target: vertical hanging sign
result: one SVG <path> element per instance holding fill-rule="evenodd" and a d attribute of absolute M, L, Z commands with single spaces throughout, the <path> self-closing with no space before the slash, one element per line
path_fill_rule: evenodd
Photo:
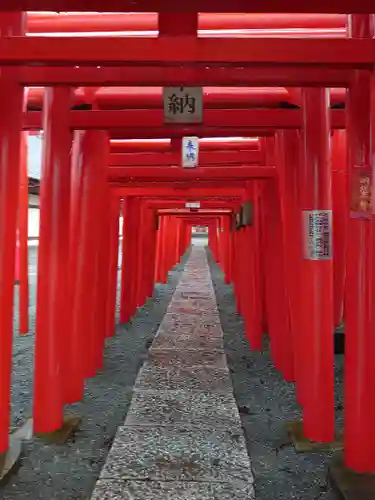
<path fill-rule="evenodd" d="M 304 258 L 308 260 L 328 260 L 332 259 L 332 210 L 313 210 L 311 211 L 303 211 L 304 239 Z"/>
<path fill-rule="evenodd" d="M 194 124 L 201 123 L 203 119 L 203 91 L 201 87 L 163 87 L 164 123 Z"/>
<path fill-rule="evenodd" d="M 351 183 L 350 216 L 354 218 L 371 218 L 372 212 L 372 191 L 373 187 L 372 184 L 373 180 L 371 167 L 360 167 L 356 166 L 352 169 L 351 176 Z"/>
<path fill-rule="evenodd" d="M 199 142 L 198 137 L 182 137 L 182 167 L 187 168 L 193 168 L 197 166 L 199 157 Z"/>

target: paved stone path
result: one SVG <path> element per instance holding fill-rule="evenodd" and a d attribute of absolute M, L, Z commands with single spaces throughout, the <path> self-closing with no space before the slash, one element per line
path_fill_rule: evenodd
<path fill-rule="evenodd" d="M 237 408 L 233 394 L 230 376 L 223 348 L 223 335 L 204 247 L 194 247 L 182 277 L 136 382 L 132 402 L 124 424 L 118 431 L 91 500 L 248 500 L 254 498 L 253 477 Z"/>

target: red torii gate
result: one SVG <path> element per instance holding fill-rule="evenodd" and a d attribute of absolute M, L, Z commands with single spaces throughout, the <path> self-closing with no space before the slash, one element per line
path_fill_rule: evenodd
<path fill-rule="evenodd" d="M 48 44 L 45 43 L 45 37 L 10 36 L 1 38 L 0 49 L 0 61 L 1 65 L 37 64 L 69 66 L 76 65 L 100 65 L 123 64 L 128 65 L 142 61 L 167 66 L 194 64 L 237 64 L 242 65 L 257 64 L 274 65 L 279 64 L 318 65 L 337 65 L 353 69 L 363 66 L 371 66 L 374 62 L 374 40 L 367 38 L 337 39 L 328 40 L 320 39 L 305 39 L 302 45 L 298 39 L 280 39 L 264 38 L 248 39 L 224 38 L 202 39 L 192 36 L 176 36 L 172 45 L 169 37 L 147 38 L 84 37 L 48 37 Z M 109 61 L 107 55 L 111 54 Z"/>
<path fill-rule="evenodd" d="M 111 140 L 110 143 L 111 153 L 121 154 L 124 153 L 143 153 L 150 152 L 154 153 L 163 151 L 166 152 L 170 152 L 175 149 L 174 146 L 177 146 L 171 139 L 147 140 Z M 199 146 L 202 151 L 220 150 L 229 151 L 236 150 L 259 151 L 260 144 L 258 138 L 250 138 L 236 139 L 228 141 L 223 138 L 220 140 L 216 140 L 208 139 L 199 141 Z M 178 150 L 180 146 L 180 142 L 178 141 Z"/>
<path fill-rule="evenodd" d="M 146 86 L 177 86 L 188 83 L 194 86 L 212 85 L 221 87 L 226 86 L 269 86 L 282 85 L 286 87 L 300 87 L 304 85 L 346 88 L 352 80 L 352 73 L 349 67 L 326 67 L 323 72 L 318 68 L 313 66 L 297 67 L 295 65 L 286 63 L 279 67 L 270 64 L 259 64 L 255 63 L 250 67 L 243 66 L 221 67 L 211 66 L 191 68 L 182 66 L 172 67 L 165 66 L 151 67 L 134 66 L 130 72 L 126 67 L 109 65 L 97 67 L 76 66 L 61 67 L 55 66 L 50 68 L 25 66 L 19 69 L 19 82 L 25 86 L 51 86 L 88 87 L 129 85 Z M 83 90 L 80 94 L 82 100 L 77 102 L 77 104 L 85 102 Z M 39 105 L 41 95 L 37 94 L 37 102 Z"/>
<path fill-rule="evenodd" d="M 298 129 L 303 127 L 303 112 L 298 109 L 259 109 L 250 111 L 246 109 L 209 109 L 204 112 L 204 127 L 220 127 L 230 130 L 230 128 L 241 129 Z M 137 129 L 158 128 L 164 126 L 164 119 L 163 110 L 151 110 L 140 109 L 136 110 L 104 110 L 70 111 L 70 128 L 79 130 L 88 129 L 110 130 L 117 129 L 123 131 L 127 129 Z M 29 111 L 24 116 L 24 130 L 42 129 L 42 113 L 37 111 Z M 331 111 L 331 122 L 333 128 L 345 128 L 345 110 L 336 109 Z M 186 125 L 173 127 L 183 131 Z M 186 128 L 193 129 L 195 128 L 191 125 Z"/>
<path fill-rule="evenodd" d="M 119 182 L 123 183 L 128 179 L 128 185 L 135 187 L 137 182 L 148 181 L 153 181 L 159 185 L 159 181 L 210 181 L 221 181 L 226 180 L 226 185 L 230 181 L 242 180 L 258 178 L 258 179 L 273 178 L 276 174 L 275 167 L 269 166 L 231 166 L 229 163 L 220 167 L 200 167 L 189 170 L 176 167 L 112 167 L 108 169 L 107 179 L 113 182 Z"/>
<path fill-rule="evenodd" d="M 71 13 L 57 16 L 46 13 L 28 13 L 26 31 L 34 33 L 57 32 L 79 32 L 128 31 L 149 31 L 158 29 L 158 16 L 157 12 L 147 13 L 133 12 L 129 17 L 116 14 L 108 14 L 104 17 L 87 12 L 84 16 Z M 305 28 L 346 28 L 347 22 L 347 16 L 343 14 L 326 15 L 313 13 L 313 15 L 299 14 L 272 13 L 267 15 L 250 13 L 212 13 L 199 12 L 198 17 L 198 29 L 206 30 L 223 29 L 262 29 Z"/>
<path fill-rule="evenodd" d="M 157 166 L 180 165 L 182 160 L 182 154 L 178 152 L 174 153 L 164 152 L 160 153 L 112 153 L 109 158 L 109 167 L 125 167 L 123 171 L 136 167 L 148 167 L 152 170 L 162 170 Z M 232 151 L 218 150 L 216 151 L 202 151 L 199 156 L 199 166 L 210 168 L 209 165 L 216 167 L 220 165 L 233 166 L 244 164 L 244 165 L 261 164 L 263 159 L 262 151 Z"/>
<path fill-rule="evenodd" d="M 349 88 L 348 128 L 349 160 L 348 168 L 355 194 L 359 183 L 369 179 L 371 160 L 370 128 L 371 124 L 372 71 L 374 63 L 374 40 L 370 39 L 370 18 L 365 16 L 353 25 L 352 36 L 364 39 L 338 40 L 305 40 L 303 44 L 295 40 L 214 40 L 199 40 L 192 37 L 178 37 L 172 45 L 168 36 L 153 40 L 65 39 L 51 38 L 47 44 L 39 38 L 11 37 L 0 39 L 0 60 L 4 67 L 1 83 L 4 117 L 0 130 L 4 153 L 0 165 L 6 181 L 0 188 L 0 227 L 2 231 L 0 273 L 5 292 L 1 300 L 1 324 L 5 340 L 1 364 L 4 375 L 0 389 L 0 396 L 7 412 L 9 397 L 9 355 L 11 323 L 11 289 L 17 204 L 18 174 L 8 166 L 19 164 L 19 131 L 23 128 L 22 99 L 23 69 L 19 71 L 17 64 L 41 63 L 71 66 L 75 64 L 104 65 L 149 61 L 170 66 L 154 73 L 141 65 L 129 78 L 138 78 L 148 70 L 149 78 L 160 78 L 161 85 L 168 72 L 174 72 L 173 64 L 234 64 L 239 66 L 265 65 L 265 71 L 275 64 L 289 72 L 293 64 L 299 67 L 284 78 L 291 78 L 296 85 L 308 84 L 311 75 L 311 85 L 326 85 L 330 78 Z M 366 332 L 371 331 L 372 317 L 366 305 L 372 301 L 373 290 L 368 277 L 371 259 L 372 223 L 362 218 L 351 218 L 348 227 L 348 276 L 346 310 L 348 360 L 346 369 L 347 385 L 346 457 L 348 465 L 361 472 L 374 471 L 373 457 L 367 446 L 369 426 L 373 411 L 371 392 L 372 369 L 371 365 L 372 343 Z M 283 226 L 274 214 L 275 194 L 280 194 L 285 213 L 291 213 L 291 207 L 310 212 L 314 210 L 327 212 L 331 209 L 330 172 L 328 165 L 328 94 L 318 87 L 303 90 L 305 151 L 298 181 L 302 194 L 301 206 L 296 205 L 296 192 L 288 196 L 285 189 L 295 172 L 288 172 L 286 157 L 292 157 L 290 144 L 296 144 L 295 131 L 283 131 L 265 139 L 267 159 L 266 164 L 277 165 L 280 180 L 259 196 L 269 224 L 277 238 L 269 231 L 267 243 L 278 242 L 285 251 L 282 232 Z M 303 366 L 296 366 L 297 389 L 304 411 L 306 435 L 318 441 L 330 441 L 333 433 L 331 351 L 329 344 L 331 323 L 332 263 L 328 254 L 325 262 L 302 261 L 299 271 L 304 277 L 310 302 L 302 301 L 303 310 L 308 318 L 321 319 L 322 323 L 303 323 L 311 358 L 308 363 L 309 375 L 314 384 L 310 393 L 306 393 L 307 376 Z M 71 143 L 70 134 L 69 90 L 61 87 L 46 93 L 45 110 L 45 154 L 44 215 L 57 204 L 59 208 L 57 220 L 51 220 L 47 214 L 42 218 L 43 236 L 40 249 L 45 265 L 40 278 L 40 298 L 50 265 L 63 281 L 65 271 L 52 252 L 63 239 L 63 229 L 59 229 L 58 238 L 51 230 L 52 225 L 69 226 L 62 215 L 61 186 L 67 187 L 66 179 L 59 177 L 59 191 L 54 193 L 53 163 L 58 162 L 66 167 Z M 92 167 L 90 200 L 81 200 L 82 177 L 77 166 L 73 212 L 78 215 L 84 202 L 97 214 L 104 230 L 109 229 L 100 216 L 100 208 L 92 201 L 107 191 L 106 170 L 109 153 L 107 135 L 101 130 L 76 133 L 76 144 L 84 153 L 86 162 Z M 193 188 L 185 196 L 245 196 L 247 190 L 238 186 L 227 188 Z M 290 368 L 290 352 L 280 351 L 282 342 L 273 336 L 275 363 L 285 374 Z M 113 188 L 113 196 L 146 196 L 151 191 L 144 187 Z M 100 361 L 100 343 L 94 342 L 90 365 L 85 368 L 85 374 L 93 374 Z M 2 20 L 3 26 L 10 33 L 22 35 L 19 16 Z M 243 72 L 231 68 L 222 73 L 222 82 L 231 71 L 243 85 L 251 78 L 249 68 Z M 3 429 L 7 429 L 8 419 L 2 413 L 0 425 L 1 449 L 6 449 L 7 442 Z M 84 231 L 85 224 L 77 218 L 80 237 L 73 245 L 84 240 L 87 252 L 89 238 Z M 217 70 L 202 70 L 195 79 L 220 78 Z M 290 270 L 291 261 L 287 256 L 281 255 L 281 261 L 272 260 L 272 271 L 280 263 Z M 49 405 L 55 410 L 53 427 L 60 423 L 59 401 Z M 150 190 L 164 196 L 176 196 L 166 188 L 153 186 Z M 292 238 L 289 249 L 299 258 L 300 242 Z M 285 218 L 285 233 L 288 238 L 294 218 Z M 287 284 L 294 301 L 296 291 L 295 282 L 288 279 Z M 242 249 L 246 234 L 240 230 L 235 237 Z M 318 282 L 327 301 L 322 301 L 313 285 Z M 46 352 L 53 348 L 47 336 L 42 336 Z M 191 82 L 188 70 L 180 70 L 185 76 L 180 82 Z M 68 75 L 72 68 L 59 68 L 60 74 Z M 100 190 L 96 191 L 94 179 L 101 179 Z M 331 74 L 329 64 L 341 66 Z M 297 353 L 302 353 L 298 340 L 294 345 Z M 367 286 L 360 289 L 358 274 Z M 38 73 L 40 78 L 50 70 L 44 68 Z M 64 401 L 69 401 L 72 393 L 67 390 Z M 39 347 L 37 359 L 46 353 Z M 358 376 L 358 368 L 362 368 L 365 377 Z M 54 321 L 56 309 L 48 312 Z M 359 215 L 361 207 L 350 207 Z M 79 322 L 74 324 L 73 332 L 78 332 Z M 105 73 L 98 71 L 98 83 Z M 79 386 L 83 377 L 77 370 Z M 326 77 L 317 77 L 317 71 L 324 73 Z M 270 317 L 279 318 L 274 310 Z M 118 4 L 113 0 L 107 8 Z M 319 338 L 321 342 L 317 348 L 315 340 Z M 351 5 L 348 0 L 341 7 Z M 94 84 L 91 68 L 90 81 Z M 232 5 L 243 5 L 238 1 Z"/>
<path fill-rule="evenodd" d="M 242 200 L 241 198 L 217 198 L 213 199 L 203 199 L 199 200 L 201 210 L 202 209 L 232 209 L 237 207 L 241 204 Z M 145 198 L 145 202 L 148 207 L 157 209 L 161 210 L 165 209 L 179 209 L 186 208 L 186 204 L 187 200 L 184 200 L 183 197 L 178 199 L 155 199 Z"/>
<path fill-rule="evenodd" d="M 290 0 L 269 0 L 263 5 L 251 5 L 251 12 L 256 13 L 260 12 L 279 13 L 300 13 L 301 9 L 305 13 L 330 13 L 335 14 L 340 13 L 371 13 L 371 7 L 366 3 L 360 3 L 353 0 L 333 0 L 328 4 L 322 0 L 318 0 L 312 5 L 301 6 Z M 81 12 L 87 12 L 87 5 L 84 0 L 51 0 L 46 3 L 44 0 L 15 0 L 13 4 L 11 0 L 4 0 L 3 10 L 32 11 L 51 11 L 62 12 L 66 11 Z M 196 14 L 200 12 L 211 13 L 233 13 L 237 12 L 244 13 L 249 12 L 250 8 L 245 0 L 220 0 L 216 2 L 209 0 L 200 1 L 194 0 L 183 11 Z M 104 11 L 109 12 L 134 12 L 135 6 L 131 0 L 109 0 L 105 2 L 101 0 L 92 0 L 91 9 L 96 12 Z M 137 12 L 158 12 L 162 14 L 181 14 L 179 10 L 171 0 L 148 0 L 137 6 Z"/>

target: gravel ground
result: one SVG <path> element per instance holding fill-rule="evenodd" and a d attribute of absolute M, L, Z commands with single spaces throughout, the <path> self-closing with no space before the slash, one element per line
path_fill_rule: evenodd
<path fill-rule="evenodd" d="M 178 281 L 187 257 L 186 254 L 181 263 L 170 272 L 168 285 L 157 285 L 153 298 L 142 308 L 138 312 L 133 321 L 125 325 L 118 326 L 116 336 L 108 341 L 105 353 L 105 370 L 95 378 L 87 382 L 84 401 L 67 409 L 79 414 L 83 417 L 83 423 L 74 441 L 64 446 L 46 445 L 37 440 L 26 443 L 20 468 L 0 490 L 0 500 L 84 500 L 89 499 L 112 442 L 118 426 L 124 421 L 132 395 L 133 385 L 148 348 L 164 315 Z M 31 416 L 34 331 L 35 325 L 35 302 L 37 251 L 32 246 L 29 250 L 30 296 L 30 316 L 31 334 L 21 337 L 17 334 L 18 320 L 16 316 L 15 323 L 12 400 L 12 426 L 18 426 Z"/>
<path fill-rule="evenodd" d="M 266 341 L 264 351 L 260 353 L 250 351 L 244 336 L 244 326 L 240 315 L 236 313 L 232 286 L 224 285 L 222 272 L 214 262 L 209 252 L 208 256 L 224 334 L 225 348 L 232 377 L 236 401 L 239 408 L 255 479 L 256 500 L 333 500 L 337 498 L 334 493 L 327 484 L 327 468 L 330 457 L 330 453 L 296 454 L 285 431 L 284 425 L 287 420 L 301 419 L 300 408 L 296 402 L 293 384 L 287 384 L 273 367 Z M 338 423 L 342 422 L 343 380 L 343 356 L 336 356 L 335 378 L 336 382 L 336 415 Z"/>

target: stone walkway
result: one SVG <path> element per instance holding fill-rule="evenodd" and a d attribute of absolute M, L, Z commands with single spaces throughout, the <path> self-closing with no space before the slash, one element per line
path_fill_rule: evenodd
<path fill-rule="evenodd" d="M 91 500 L 248 500 L 254 498 L 253 477 L 237 408 L 233 394 L 230 376 L 223 348 L 223 335 L 204 247 L 194 247 L 180 282 L 142 368 L 136 381 L 132 403 L 123 426 L 119 428 Z"/>

